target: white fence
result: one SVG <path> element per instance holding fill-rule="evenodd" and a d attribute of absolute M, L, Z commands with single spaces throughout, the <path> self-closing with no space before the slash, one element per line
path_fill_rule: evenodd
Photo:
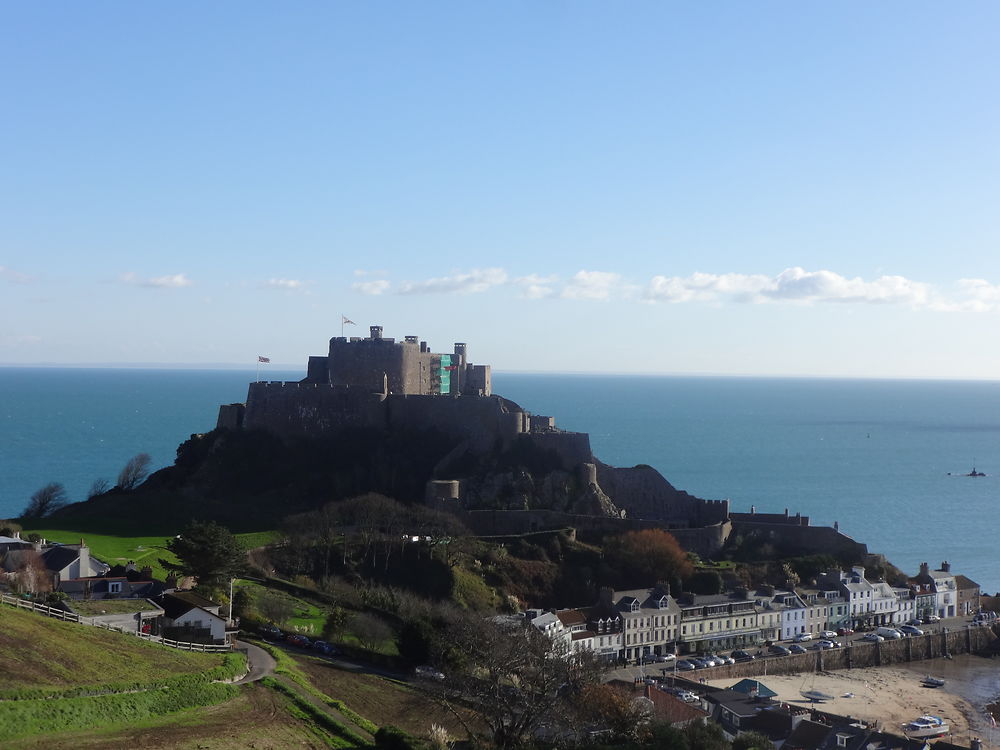
<path fill-rule="evenodd" d="M 16 608 L 29 610 L 47 616 L 85 625 L 100 627 L 107 630 L 130 634 L 155 643 L 182 650 L 208 652 L 226 652 L 232 649 L 231 645 L 208 644 L 177 641 L 108 624 L 99 622 L 94 617 L 85 617 L 62 609 L 49 606 L 0 592 L 0 602 Z"/>

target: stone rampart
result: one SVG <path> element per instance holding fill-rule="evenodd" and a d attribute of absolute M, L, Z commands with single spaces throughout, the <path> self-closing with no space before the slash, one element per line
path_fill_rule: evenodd
<path fill-rule="evenodd" d="M 772 543 L 779 551 L 790 554 L 814 554 L 818 552 L 852 560 L 863 560 L 868 554 L 867 545 L 856 541 L 832 527 L 807 525 L 781 522 L 777 523 L 760 522 L 752 519 L 752 514 L 733 514 L 733 532 L 737 534 L 755 534 Z"/>
<path fill-rule="evenodd" d="M 549 510 L 463 510 L 456 513 L 465 525 L 478 536 L 515 536 L 528 533 L 573 527 L 582 539 L 593 539 L 601 536 L 650 529 L 663 529 L 665 525 L 660 521 L 645 519 L 622 519 L 605 516 L 582 515 Z M 701 528 L 665 529 L 674 536 L 685 550 L 691 550 L 703 556 L 713 556 L 721 547 L 729 533 L 728 522 Z"/>
<path fill-rule="evenodd" d="M 729 502 L 725 500 L 703 500 L 675 488 L 654 468 L 644 465 L 632 467 L 614 467 L 598 462 L 598 480 L 601 488 L 618 507 L 625 509 L 629 518 L 637 519 L 658 520 L 676 528 L 688 526 L 701 527 L 722 523 L 729 519 Z"/>
<path fill-rule="evenodd" d="M 522 435 L 521 440 L 527 442 L 536 450 L 553 454 L 557 456 L 560 462 L 559 468 L 565 471 L 573 471 L 578 469 L 582 464 L 591 463 L 593 459 L 589 437 L 587 433 L 564 432 L 552 431 L 548 432 L 529 433 Z"/>

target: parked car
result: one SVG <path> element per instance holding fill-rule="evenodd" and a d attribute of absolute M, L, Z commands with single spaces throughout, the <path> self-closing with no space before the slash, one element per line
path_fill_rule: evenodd
<path fill-rule="evenodd" d="M 656 661 L 661 663 L 666 662 L 671 662 L 677 658 L 674 654 L 667 653 L 669 654 L 662 654 L 657 656 L 655 660 Z"/>
<path fill-rule="evenodd" d="M 806 642 L 812 640 L 812 634 L 807 632 L 803 632 L 796 635 L 792 640 L 797 643 Z"/>
<path fill-rule="evenodd" d="M 842 647 L 842 643 L 834 640 L 824 639 L 819 641 L 817 645 L 821 649 L 833 649 Z"/>
<path fill-rule="evenodd" d="M 793 654 L 799 654 L 806 653 L 806 649 L 802 646 L 798 644 L 793 644 L 789 647 L 789 651 Z"/>
<path fill-rule="evenodd" d="M 878 627 L 875 632 L 887 640 L 897 640 L 902 638 L 904 634 L 895 628 L 889 627 Z"/>
<path fill-rule="evenodd" d="M 820 636 L 824 639 L 831 640 L 837 637 L 838 633 L 829 630 L 825 630 L 820 633 Z"/>
<path fill-rule="evenodd" d="M 767 649 L 770 654 L 779 656 L 782 655 L 790 655 L 791 651 L 786 647 L 779 644 L 773 644 Z"/>
<path fill-rule="evenodd" d="M 735 661 L 739 662 L 743 662 L 752 660 L 756 658 L 754 654 L 742 649 L 732 651 L 731 655 Z"/>
<path fill-rule="evenodd" d="M 935 623 L 940 622 L 941 618 L 938 615 L 932 614 L 925 617 L 923 621 L 926 624 Z"/>
<path fill-rule="evenodd" d="M 898 626 L 898 630 L 905 635 L 910 636 L 919 636 L 924 634 L 924 631 L 913 625 L 906 624 Z"/>
<path fill-rule="evenodd" d="M 697 695 L 690 691 L 686 690 L 681 690 L 676 693 L 676 697 L 681 700 L 688 703 L 692 703 L 700 701 L 700 699 Z"/>
<path fill-rule="evenodd" d="M 430 665 L 420 665 L 414 668 L 414 673 L 416 677 L 426 679 L 431 679 L 439 681 L 445 680 L 445 674 Z"/>
<path fill-rule="evenodd" d="M 837 629 L 837 634 L 841 636 L 852 635 L 855 631 L 848 627 L 841 627 Z"/>
<path fill-rule="evenodd" d="M 733 657 L 720 654 L 715 654 L 716 658 L 722 660 L 726 664 L 735 664 L 735 660 Z"/>
<path fill-rule="evenodd" d="M 317 640 L 312 645 L 313 649 L 323 654 L 328 656 L 336 654 L 337 652 L 336 648 L 332 645 L 325 641 Z"/>
<path fill-rule="evenodd" d="M 878 634 L 873 632 L 868 632 L 858 640 L 869 642 L 881 642 L 885 640 L 885 638 Z"/>
<path fill-rule="evenodd" d="M 676 661 L 676 669 L 679 671 L 690 671 L 696 669 L 696 667 L 691 661 L 684 659 Z"/>
<path fill-rule="evenodd" d="M 291 645 L 303 648 L 309 648 L 312 644 L 312 640 L 302 634 L 292 633 L 286 636 L 286 642 Z"/>
<path fill-rule="evenodd" d="M 265 625 L 260 628 L 259 631 L 263 638 L 267 640 L 276 641 L 284 640 L 285 636 L 283 632 L 277 627 L 273 625 Z"/>
<path fill-rule="evenodd" d="M 689 661 L 694 664 L 696 669 L 703 669 L 708 667 L 712 665 L 705 659 L 700 657 L 689 657 Z"/>
<path fill-rule="evenodd" d="M 908 625 L 914 626 L 918 626 L 923 623 L 922 622 L 920 618 L 916 617 L 912 618 L 905 623 Z"/>

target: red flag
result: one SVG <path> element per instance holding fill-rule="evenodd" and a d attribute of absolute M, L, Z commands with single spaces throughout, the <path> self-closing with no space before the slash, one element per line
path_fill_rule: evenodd
<path fill-rule="evenodd" d="M 447 366 L 443 368 L 444 370 L 449 371 L 453 371 L 459 368 L 458 367 L 457 365 L 450 365 L 452 366 Z"/>
<path fill-rule="evenodd" d="M 270 358 L 258 355 L 258 362 L 261 363 L 270 363 Z"/>

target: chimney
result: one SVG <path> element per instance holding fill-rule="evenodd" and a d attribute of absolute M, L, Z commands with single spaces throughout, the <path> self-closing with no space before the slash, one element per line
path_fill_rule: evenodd
<path fill-rule="evenodd" d="M 152 568 L 146 564 L 140 571 L 140 576 L 142 580 L 152 580 L 153 574 Z"/>
<path fill-rule="evenodd" d="M 941 564 L 940 571 L 946 573 L 950 572 L 950 563 L 947 561 L 943 561 Z"/>
<path fill-rule="evenodd" d="M 922 562 L 920 565 L 920 576 L 925 576 L 929 575 L 929 564 L 926 562 Z"/>
<path fill-rule="evenodd" d="M 373 340 L 381 340 L 382 338 L 383 330 L 382 326 L 372 325 L 374 326 L 370 326 L 370 338 Z"/>
<path fill-rule="evenodd" d="M 970 745 L 970 750 L 982 750 L 983 746 L 981 739 L 977 738 L 972 738 Z"/>
<path fill-rule="evenodd" d="M 89 553 L 89 549 L 86 545 L 85 540 L 81 538 L 80 543 L 80 547 L 78 560 L 79 566 L 78 577 L 87 577 L 91 576 L 93 572 L 91 568 Z"/>
<path fill-rule="evenodd" d="M 177 585 L 177 575 L 171 572 L 168 575 L 165 581 L 165 589 L 171 590 L 176 589 Z"/>

